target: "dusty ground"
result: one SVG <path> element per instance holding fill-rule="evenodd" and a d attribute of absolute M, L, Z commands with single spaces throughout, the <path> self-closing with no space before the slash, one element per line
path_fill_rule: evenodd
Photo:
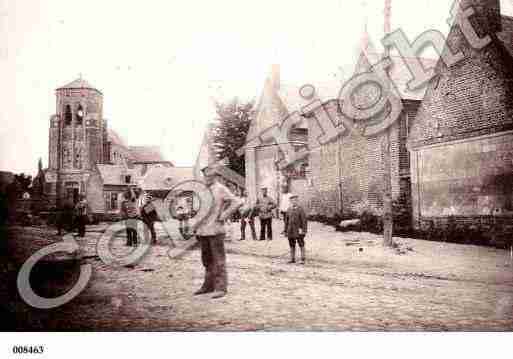
<path fill-rule="evenodd" d="M 192 293 L 201 285 L 203 274 L 199 250 L 188 251 L 179 259 L 169 259 L 165 232 L 159 228 L 159 243 L 136 267 L 115 269 L 106 265 L 95 256 L 96 243 L 106 225 L 90 226 L 86 238 L 79 240 L 85 258 L 81 262 L 92 264 L 93 276 L 87 289 L 69 303 L 52 310 L 33 310 L 17 300 L 10 302 L 7 308 L 18 330 L 178 330 L 198 331 L 209 330 L 235 331 L 313 330 L 376 331 L 450 330 L 513 331 L 513 265 L 508 251 L 475 246 L 448 244 L 409 239 L 398 239 L 400 250 L 383 249 L 380 236 L 363 233 L 337 233 L 331 228 L 312 222 L 307 240 L 307 265 L 288 265 L 288 244 L 284 237 L 278 235 L 270 242 L 230 240 L 226 242 L 228 257 L 229 293 L 225 298 L 213 300 L 206 295 L 194 297 Z M 128 250 L 123 244 L 126 239 L 121 235 L 114 240 L 113 251 L 119 254 Z M 279 232 L 283 223 L 275 222 L 275 232 Z M 176 242 L 180 248 L 191 242 Z"/>

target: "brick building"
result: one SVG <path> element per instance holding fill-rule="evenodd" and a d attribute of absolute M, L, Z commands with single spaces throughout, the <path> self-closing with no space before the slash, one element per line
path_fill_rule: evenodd
<path fill-rule="evenodd" d="M 342 83 L 313 85 L 314 96 L 308 100 L 301 95 L 302 86 L 284 85 L 280 83 L 279 68 L 275 65 L 265 84 L 257 109 L 257 115 L 250 128 L 245 154 L 246 158 L 246 182 L 251 199 L 255 199 L 261 187 L 267 187 L 273 198 L 280 200 L 280 186 L 286 184 L 292 192 L 300 194 L 303 205 L 311 215 L 318 215 L 328 217 L 367 210 L 378 214 L 382 208 L 383 180 L 384 170 L 382 148 L 385 132 L 373 137 L 363 137 L 357 124 L 343 114 L 345 98 L 339 98 Z M 406 85 L 411 76 L 408 70 L 409 58 L 392 57 L 393 63 L 389 70 L 389 75 L 397 88 L 397 96 L 401 99 L 403 110 L 398 120 L 390 129 L 392 186 L 393 198 L 408 209 L 411 201 L 410 180 L 410 164 L 407 146 L 407 138 L 411 124 L 426 90 L 409 91 Z M 288 115 L 297 110 L 304 120 L 291 130 L 288 139 L 298 151 L 308 145 L 309 157 L 283 170 L 278 170 L 276 163 L 280 158 L 279 148 L 274 141 L 253 145 L 250 140 L 275 124 L 281 123 Z M 337 127 L 343 122 L 348 132 L 337 139 L 322 146 L 315 146 L 315 140 L 322 135 L 321 129 L 314 122 L 313 115 L 320 115 L 321 107 L 305 112 L 303 107 L 317 99 Z M 384 55 L 374 52 L 372 44 L 365 32 L 353 74 L 368 72 Z M 376 93 L 364 88 L 355 94 L 363 107 L 375 100 Z M 420 59 L 427 68 L 435 64 L 434 60 Z"/>
<path fill-rule="evenodd" d="M 85 194 L 92 208 L 94 213 L 107 213 L 118 210 L 122 192 L 131 185 L 136 184 L 151 167 L 173 167 L 172 163 L 164 159 L 158 148 L 145 146 L 129 147 L 117 133 L 108 127 L 108 122 L 103 116 L 103 94 L 85 80 L 80 78 L 56 90 L 56 113 L 50 119 L 49 142 L 49 167 L 42 171 L 44 176 L 44 193 L 51 203 L 57 204 L 64 198 L 71 198 L 76 202 L 80 194 Z"/>
<path fill-rule="evenodd" d="M 399 117 L 389 129 L 370 137 L 362 136 L 360 125 L 345 115 L 350 112 L 344 108 L 346 102 L 356 100 L 362 108 L 370 107 L 378 97 L 377 88 L 363 87 L 352 93 L 353 99 L 345 98 L 331 99 L 323 103 L 324 108 L 336 125 L 344 124 L 346 133 L 330 143 L 316 148 L 312 141 L 320 135 L 318 126 L 310 126 L 309 137 L 310 141 L 309 172 L 309 206 L 311 213 L 327 217 L 354 212 L 360 213 L 365 210 L 378 214 L 382 211 L 385 167 L 383 153 L 383 146 L 388 138 L 390 147 L 392 198 L 408 211 L 411 200 L 410 182 L 411 178 L 409 155 L 407 148 L 407 140 L 412 122 L 420 105 L 425 90 L 410 91 L 406 85 L 411 77 L 407 65 L 413 59 L 390 56 L 393 64 L 387 71 L 396 88 L 395 94 L 402 102 L 402 111 Z M 371 71 L 371 67 L 381 60 L 384 55 L 375 52 L 371 42 L 364 36 L 361 53 L 355 69 L 354 75 Z M 420 58 L 425 67 L 434 66 L 434 60 Z M 379 122 L 380 118 L 373 120 Z M 382 116 L 389 115 L 385 112 Z"/>
<path fill-rule="evenodd" d="M 501 15 L 499 0 L 461 0 L 462 9 L 472 5 L 477 13 L 469 19 L 480 37 L 491 36 L 491 42 L 480 51 L 472 48 L 456 24 L 452 27 L 448 36 L 445 52 L 451 49 L 454 54 L 459 49 L 465 54 L 464 59 L 450 68 L 440 61 L 436 68 L 437 75 L 429 84 L 425 98 L 411 129 L 409 144 L 411 153 L 414 224 L 418 227 L 428 223 L 442 223 L 450 217 L 456 217 L 466 221 L 490 216 L 509 217 L 513 214 L 513 47 L 513 18 Z"/>

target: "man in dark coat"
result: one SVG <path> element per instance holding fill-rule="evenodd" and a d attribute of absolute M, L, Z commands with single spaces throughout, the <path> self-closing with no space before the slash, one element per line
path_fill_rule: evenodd
<path fill-rule="evenodd" d="M 84 237 L 85 235 L 86 229 L 86 225 L 88 222 L 88 216 L 90 213 L 90 209 L 87 201 L 85 195 L 81 194 L 79 202 L 78 202 L 75 207 L 76 215 L 78 230 L 78 236 L 80 237 Z"/>
<path fill-rule="evenodd" d="M 300 247 L 301 257 L 301 264 L 305 264 L 305 243 L 304 239 L 307 233 L 307 218 L 303 208 L 298 205 L 298 195 L 291 195 L 290 198 L 291 205 L 287 212 L 287 217 L 288 219 L 285 232 L 289 242 L 291 257 L 289 263 L 295 263 L 296 241 Z"/>
<path fill-rule="evenodd" d="M 68 232 L 72 232 L 74 227 L 73 222 L 74 216 L 73 211 L 74 213 L 74 205 L 72 199 L 68 197 L 69 198 L 65 198 L 59 206 L 56 213 L 56 220 L 58 235 L 61 235 L 63 229 Z"/>

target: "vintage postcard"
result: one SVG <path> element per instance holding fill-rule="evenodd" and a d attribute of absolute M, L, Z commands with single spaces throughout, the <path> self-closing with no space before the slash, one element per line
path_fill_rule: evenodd
<path fill-rule="evenodd" d="M 7 336 L 5 350 L 9 357 L 62 357 L 51 338 L 31 335 L 27 341 L 20 332 L 115 332 L 131 358 L 129 332 L 172 332 L 188 341 L 193 332 L 271 332 L 279 338 L 285 332 L 383 333 L 392 340 L 412 332 L 485 332 L 510 338 L 513 330 L 513 2 L 509 0 L 324 0 L 320 2 L 280 1 L 120 1 L 0 0 L 0 293 L 1 327 Z M 100 344 L 83 347 L 80 355 L 99 353 Z"/>

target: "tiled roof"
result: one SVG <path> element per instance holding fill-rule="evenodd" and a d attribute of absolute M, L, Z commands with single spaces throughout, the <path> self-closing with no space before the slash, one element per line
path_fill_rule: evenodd
<path fill-rule="evenodd" d="M 193 167 L 151 167 L 140 180 L 141 187 L 145 190 L 169 190 L 173 187 L 181 182 L 194 179 L 193 171 Z"/>
<path fill-rule="evenodd" d="M 389 69 L 391 78 L 398 90 L 401 98 L 405 100 L 422 100 L 426 91 L 424 87 L 414 91 L 409 90 L 407 86 L 408 82 L 413 78 L 407 66 L 410 63 L 415 59 L 407 58 L 403 58 L 399 56 L 390 56 L 393 64 Z M 294 111 L 300 111 L 302 107 L 313 101 L 311 100 L 305 100 L 300 94 L 301 86 L 286 84 L 280 86 L 278 94 L 283 104 L 290 113 Z M 338 81 L 331 83 L 310 83 L 315 89 L 315 98 L 323 102 L 339 98 L 343 84 Z M 434 67 L 438 61 L 434 59 L 420 58 L 421 63 L 427 68 Z M 369 62 L 374 64 L 381 59 L 382 55 L 378 54 L 372 54 L 375 56 L 370 56 Z"/>
<path fill-rule="evenodd" d="M 146 163 L 159 162 L 167 162 L 164 157 L 159 147 L 157 146 L 130 146 L 129 148 L 132 158 L 134 162 Z"/>
<path fill-rule="evenodd" d="M 108 136 L 108 140 L 111 141 L 112 144 L 121 146 L 126 147 L 127 147 L 127 145 L 123 138 L 115 131 L 113 129 L 109 128 L 107 130 Z"/>
<path fill-rule="evenodd" d="M 142 166 L 137 166 L 133 168 L 128 168 L 122 165 L 118 165 L 98 164 L 97 166 L 104 185 L 128 185 L 125 181 L 125 176 L 130 175 L 131 177 L 131 184 L 137 184 L 141 176 Z"/>
<path fill-rule="evenodd" d="M 58 90 L 63 89 L 88 89 L 95 90 L 101 93 L 101 92 L 88 82 L 85 80 L 81 78 L 80 78 L 71 82 L 64 86 L 58 88 Z"/>

